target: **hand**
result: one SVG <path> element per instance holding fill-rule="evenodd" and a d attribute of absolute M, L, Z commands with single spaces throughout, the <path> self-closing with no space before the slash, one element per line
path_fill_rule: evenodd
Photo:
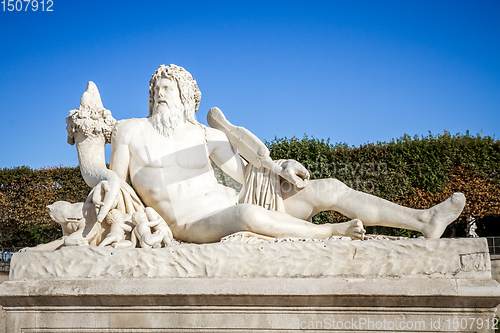
<path fill-rule="evenodd" d="M 282 172 L 286 175 L 285 179 L 290 180 L 290 178 L 292 182 L 296 187 L 301 188 L 305 187 L 307 185 L 310 178 L 310 174 L 308 170 L 300 163 L 292 159 L 285 161 L 282 164 L 283 171 Z"/>
<path fill-rule="evenodd" d="M 101 223 L 105 218 L 111 209 L 115 208 L 117 204 L 118 200 L 118 195 L 120 192 L 120 181 L 116 176 L 116 179 L 102 180 L 94 187 L 94 191 L 92 197 L 92 201 L 95 205 L 99 212 L 97 216 L 97 222 Z"/>

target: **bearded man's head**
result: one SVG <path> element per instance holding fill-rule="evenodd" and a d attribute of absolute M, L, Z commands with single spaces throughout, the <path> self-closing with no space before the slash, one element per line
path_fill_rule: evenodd
<path fill-rule="evenodd" d="M 201 93 L 196 83 L 191 74 L 181 67 L 172 64 L 169 66 L 161 65 L 152 76 L 149 87 L 149 117 L 154 128 L 161 134 L 168 137 L 183 118 L 192 123 L 198 124 L 195 118 L 195 112 L 198 110 L 201 98 Z M 179 94 L 174 100 L 180 101 L 180 105 L 174 106 L 175 102 L 156 95 L 159 87 L 164 86 L 165 79 L 174 83 Z"/>
<path fill-rule="evenodd" d="M 191 75 L 191 74 L 182 67 L 171 64 L 170 66 L 160 65 L 159 67 L 152 76 L 149 85 L 149 116 L 153 115 L 155 110 L 154 89 L 158 81 L 162 78 L 168 78 L 175 81 L 179 89 L 181 101 L 184 107 L 184 112 L 187 120 L 194 119 L 194 113 L 198 110 L 201 98 L 201 93 L 194 78 Z"/>

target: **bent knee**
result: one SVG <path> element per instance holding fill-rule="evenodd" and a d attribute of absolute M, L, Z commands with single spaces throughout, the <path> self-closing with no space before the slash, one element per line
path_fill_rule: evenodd
<path fill-rule="evenodd" d="M 340 193 L 346 192 L 352 190 L 352 189 L 342 182 L 340 180 L 332 178 L 326 179 L 321 179 L 313 181 L 309 186 L 314 185 L 309 189 L 313 191 L 318 195 L 325 194 Z"/>
<path fill-rule="evenodd" d="M 337 179 L 330 178 L 328 179 L 313 180 L 307 189 L 307 194 L 305 199 L 313 208 L 314 213 L 325 210 L 331 210 L 333 206 L 335 206 L 339 199 L 340 199 L 353 190 L 345 184 Z"/>

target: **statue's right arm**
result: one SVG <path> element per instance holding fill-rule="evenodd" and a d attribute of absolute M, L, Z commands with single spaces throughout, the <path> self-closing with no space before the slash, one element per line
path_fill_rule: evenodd
<path fill-rule="evenodd" d="M 111 143 L 112 151 L 110 163 L 110 169 L 114 171 L 118 176 L 121 180 L 126 181 L 128 174 L 130 159 L 130 154 L 129 145 L 127 141 L 127 125 L 120 121 L 115 127 L 113 131 Z"/>
<path fill-rule="evenodd" d="M 116 180 L 113 182 L 114 190 L 110 191 L 109 181 L 105 180 L 101 181 L 95 188 L 99 189 L 98 194 L 100 194 L 102 188 L 105 190 L 104 198 L 98 202 L 94 199 L 93 201 L 100 206 L 97 218 L 98 223 L 102 222 L 112 208 L 116 204 L 116 200 L 120 192 L 120 186 L 121 188 L 120 180 L 126 181 L 128 172 L 129 160 L 129 150 L 126 140 L 126 132 L 119 121 L 113 130 L 111 143 L 112 147 L 112 152 L 110 164 L 110 169 Z"/>

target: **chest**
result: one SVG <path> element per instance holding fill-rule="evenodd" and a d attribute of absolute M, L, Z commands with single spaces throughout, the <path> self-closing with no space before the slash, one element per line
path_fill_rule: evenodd
<path fill-rule="evenodd" d="M 162 168 L 179 167 L 182 169 L 205 169 L 209 163 L 204 130 L 201 128 L 193 128 L 183 131 L 176 131 L 169 137 L 163 136 L 155 132 L 145 131 L 139 135 L 130 146 L 132 160 L 150 168 Z"/>

